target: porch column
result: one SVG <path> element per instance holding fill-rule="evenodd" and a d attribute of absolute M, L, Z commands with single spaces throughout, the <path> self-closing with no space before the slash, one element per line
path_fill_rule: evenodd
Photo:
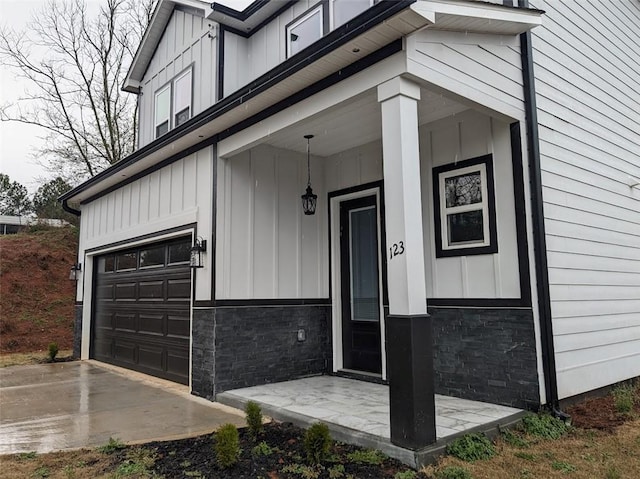
<path fill-rule="evenodd" d="M 391 437 L 392 443 L 410 449 L 418 449 L 436 441 L 431 322 L 426 307 L 426 291 L 423 246 L 423 233 L 418 128 L 417 101 L 421 98 L 419 85 L 401 77 L 396 77 L 378 86 L 378 100 L 381 104 L 382 126 L 387 273 L 389 304 L 389 315 L 386 321 L 387 370 L 389 382 Z"/>

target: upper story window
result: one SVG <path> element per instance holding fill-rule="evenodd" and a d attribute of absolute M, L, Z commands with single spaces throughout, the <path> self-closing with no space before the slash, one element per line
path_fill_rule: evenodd
<path fill-rule="evenodd" d="M 192 84 L 192 77 L 191 68 L 177 77 L 174 82 L 174 87 L 175 91 L 174 96 L 174 126 L 178 126 L 188 120 L 191 116 Z"/>
<path fill-rule="evenodd" d="M 155 116 L 154 118 L 155 134 L 156 139 L 168 132 L 171 128 L 175 128 L 188 120 L 192 115 L 192 68 L 181 73 L 155 93 Z"/>
<path fill-rule="evenodd" d="M 301 17 L 295 20 L 286 27 L 287 51 L 287 57 L 293 56 L 322 37 L 324 33 L 324 16 L 323 5 L 319 4 Z"/>
<path fill-rule="evenodd" d="M 370 7 L 374 4 L 374 0 L 332 0 L 331 4 L 332 14 L 332 27 L 337 28 L 358 15 Z"/>
<path fill-rule="evenodd" d="M 456 256 L 494 253 L 498 252 L 496 225 L 495 200 L 491 154 L 450 165 L 445 165 L 433 169 L 434 208 L 436 247 L 436 257 Z"/>
<path fill-rule="evenodd" d="M 158 137 L 166 133 L 170 128 L 170 108 L 171 88 L 171 84 L 168 84 L 157 92 L 155 96 L 155 136 Z"/>

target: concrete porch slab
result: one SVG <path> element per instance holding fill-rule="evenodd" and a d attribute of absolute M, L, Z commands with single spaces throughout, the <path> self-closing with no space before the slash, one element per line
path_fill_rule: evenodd
<path fill-rule="evenodd" d="M 249 401 L 254 401 L 260 405 L 265 414 L 282 421 L 290 421 L 303 427 L 319 421 L 326 423 L 337 440 L 380 450 L 388 455 L 414 467 L 418 467 L 429 462 L 443 451 L 447 444 L 457 437 L 467 433 L 481 431 L 490 434 L 497 432 L 498 426 L 508 426 L 518 421 L 526 412 L 515 408 L 446 396 L 436 395 L 436 428 L 437 442 L 420 451 L 413 451 L 395 446 L 390 442 L 389 405 L 388 386 L 333 376 L 318 376 L 233 390 L 218 394 L 215 400 L 233 407 L 242 408 Z"/>
<path fill-rule="evenodd" d="M 190 395 L 187 387 L 141 374 L 91 361 L 73 362 L 26 366 L 17 366 L 0 369 L 0 454 L 35 451 L 39 453 L 104 445 L 111 436 L 127 443 L 141 443 L 156 440 L 169 440 L 210 433 L 222 424 L 229 422 L 240 426 L 244 425 L 244 414 L 240 411 Z"/>

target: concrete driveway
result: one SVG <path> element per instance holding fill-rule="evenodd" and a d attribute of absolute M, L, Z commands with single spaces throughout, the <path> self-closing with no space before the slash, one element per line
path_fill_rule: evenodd
<path fill-rule="evenodd" d="M 190 395 L 186 387 L 91 361 L 72 362 L 29 366 L 17 366 L 0 369 L 0 454 L 35 451 L 42 452 L 104 445 L 111 436 L 127 443 L 139 443 L 154 440 L 167 440 L 209 433 L 225 422 L 244 426 L 244 414 L 240 411 Z"/>

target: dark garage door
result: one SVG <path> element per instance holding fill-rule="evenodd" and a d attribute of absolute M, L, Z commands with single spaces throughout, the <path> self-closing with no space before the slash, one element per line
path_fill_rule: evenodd
<path fill-rule="evenodd" d="M 189 252 L 192 243 L 190 237 L 111 253 L 97 258 L 91 356 L 98 360 L 188 385 L 189 365 L 191 273 L 189 266 Z"/>

